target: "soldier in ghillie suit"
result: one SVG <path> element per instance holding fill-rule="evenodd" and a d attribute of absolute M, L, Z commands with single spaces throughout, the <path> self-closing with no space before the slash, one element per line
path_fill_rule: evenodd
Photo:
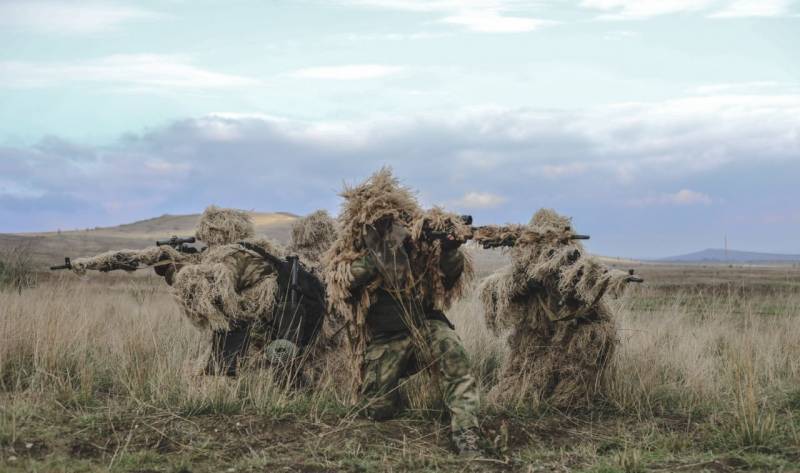
<path fill-rule="evenodd" d="M 268 358 L 280 359 L 297 354 L 314 339 L 319 328 L 324 310 L 324 301 L 309 301 L 300 296 L 295 308 L 287 304 L 290 275 L 285 271 L 280 271 L 275 261 L 266 260 L 262 254 L 271 255 L 278 263 L 285 255 L 285 250 L 271 241 L 254 237 L 254 226 L 247 212 L 210 206 L 203 213 L 196 229 L 196 237 L 207 246 L 200 254 L 182 253 L 167 245 L 139 250 L 110 251 L 94 257 L 73 259 L 71 269 L 79 275 L 88 270 L 133 270 L 151 265 L 165 279 L 186 316 L 193 325 L 211 334 L 211 352 L 203 371 L 207 374 L 235 375 L 245 354 L 265 351 Z M 323 212 L 317 212 L 294 224 L 292 248 L 299 253 L 303 267 L 316 268 L 319 264 L 319 254 L 327 248 L 335 235 L 332 219 Z M 317 280 L 321 299 L 325 296 L 317 272 L 309 277 Z M 273 346 L 275 340 L 283 342 Z"/>
<path fill-rule="evenodd" d="M 345 200 L 339 220 L 339 237 L 326 255 L 326 285 L 333 326 L 343 326 L 347 341 L 346 348 L 352 362 L 351 375 L 361 396 L 366 414 L 377 421 L 393 416 L 399 409 L 398 383 L 400 379 L 421 368 L 431 368 L 431 375 L 438 383 L 444 402 L 450 413 L 454 444 L 460 453 L 472 455 L 478 454 L 478 391 L 462 343 L 443 312 L 462 292 L 472 271 L 471 263 L 459 247 L 470 232 L 458 217 L 436 209 L 424 212 L 410 191 L 400 185 L 388 169 L 382 169 L 361 185 L 345 189 L 342 195 Z M 445 231 L 449 236 L 443 239 L 426 238 L 430 231 Z"/>
<path fill-rule="evenodd" d="M 283 257 L 283 249 L 271 241 L 254 237 L 255 231 L 251 217 L 244 211 L 211 206 L 204 211 L 196 230 L 196 237 L 207 245 L 198 263 L 177 268 L 172 287 L 178 302 L 191 322 L 197 327 L 211 332 L 212 350 L 205 369 L 205 374 L 218 374 L 235 375 L 241 362 L 251 343 L 255 343 L 257 349 L 269 341 L 264 334 L 274 321 L 274 312 L 279 295 L 278 275 L 275 267 L 267 262 L 256 252 L 243 246 L 239 242 L 244 242 L 278 257 Z"/>
<path fill-rule="evenodd" d="M 488 325 L 496 335 L 511 329 L 508 340 L 509 354 L 497 385 L 491 393 L 491 397 L 509 403 L 529 406 L 544 402 L 551 406 L 564 409 L 588 405 L 604 390 L 609 369 L 609 363 L 618 342 L 616 329 L 611 310 L 604 300 L 605 295 L 614 296 L 621 294 L 627 283 L 640 280 L 626 272 L 608 269 L 587 254 L 579 241 L 574 240 L 570 220 L 548 209 L 537 211 L 527 226 L 518 226 L 508 235 L 496 234 L 493 239 L 514 238 L 515 244 L 511 252 L 511 264 L 487 278 L 482 284 L 480 291 Z M 491 233 L 491 227 L 487 227 L 483 233 Z"/>
<path fill-rule="evenodd" d="M 305 266 L 316 272 L 321 272 L 322 259 L 324 252 L 330 248 L 335 240 L 337 235 L 336 223 L 325 210 L 319 210 L 299 219 L 292 225 L 291 240 L 287 252 L 298 255 Z"/>
<path fill-rule="evenodd" d="M 285 250 L 269 240 L 253 238 L 253 225 L 247 213 L 216 208 L 211 214 L 207 209 L 196 236 L 210 246 L 202 255 L 201 263 L 183 269 L 179 272 L 174 285 L 179 301 L 191 319 L 212 328 L 214 349 L 207 371 L 218 372 L 220 366 L 230 374 L 235 374 L 239 358 L 247 352 L 250 344 L 252 354 L 264 354 L 250 357 L 272 364 L 280 363 L 282 368 L 302 368 L 299 363 L 311 365 L 317 350 L 311 348 L 321 327 L 325 309 L 324 294 L 320 273 L 320 256 L 331 244 L 336 235 L 334 221 L 322 210 L 294 222 L 289 250 Z M 290 264 L 285 261 L 286 254 L 296 254 L 304 274 L 296 287 L 292 288 Z M 286 374 L 296 380 L 312 376 L 295 369 Z"/>

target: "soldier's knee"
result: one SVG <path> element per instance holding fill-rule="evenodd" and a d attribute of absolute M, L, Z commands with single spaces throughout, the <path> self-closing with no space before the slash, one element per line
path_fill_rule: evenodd
<path fill-rule="evenodd" d="M 436 349 L 436 354 L 439 361 L 439 368 L 447 378 L 458 378 L 466 376 L 471 372 L 469 358 L 463 346 L 457 337 L 445 337 L 434 342 Z"/>

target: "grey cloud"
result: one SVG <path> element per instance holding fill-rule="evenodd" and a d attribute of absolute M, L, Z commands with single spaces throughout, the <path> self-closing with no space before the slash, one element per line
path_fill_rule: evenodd
<path fill-rule="evenodd" d="M 653 219 L 658 217 L 629 205 L 629 201 L 648 195 L 665 195 L 681 189 L 722 197 L 732 204 L 747 197 L 748 178 L 757 179 L 761 169 L 796 168 L 800 152 L 800 97 L 715 97 L 651 104 L 631 104 L 581 112 L 567 111 L 487 109 L 463 111 L 446 116 L 428 115 L 337 123 L 294 121 L 275 117 L 222 114 L 178 121 L 142 134 L 128 134 L 111 146 L 89 147 L 49 137 L 32 148 L 0 147 L 0 171 L 19 188 L 35 189 L 26 207 L 23 197 L 0 194 L 6 203 L 0 232 L 65 227 L 76 213 L 100 226 L 166 213 L 198 211 L 210 203 L 260 210 L 282 210 L 304 213 L 320 207 L 336 212 L 342 182 L 358 182 L 382 165 L 391 165 L 406 183 L 420 191 L 420 198 L 427 204 L 462 202 L 464 196 L 493 195 L 507 199 L 500 205 L 473 205 L 477 221 L 526 221 L 533 210 L 544 205 L 559 208 L 591 226 L 604 226 L 598 215 L 614 213 L 616 225 L 625 226 L 624 218 Z M 709 219 L 724 205 L 673 207 L 676 218 Z M 719 183 L 727 174 L 744 189 L 739 197 L 726 195 Z M 47 214 L 47 228 L 29 214 Z M 619 239 L 614 244 L 629 250 L 633 246 Z M 69 209 L 55 204 L 62 197 Z"/>

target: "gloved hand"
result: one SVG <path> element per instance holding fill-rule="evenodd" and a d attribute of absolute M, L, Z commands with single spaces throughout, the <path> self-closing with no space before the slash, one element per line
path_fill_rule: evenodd
<path fill-rule="evenodd" d="M 172 286 L 174 282 L 175 276 L 179 270 L 183 266 L 173 263 L 163 263 L 153 267 L 155 273 L 160 276 L 164 278 L 168 285 Z M 163 254 L 159 259 L 159 261 L 163 262 L 170 259 L 168 254 Z"/>
<path fill-rule="evenodd" d="M 454 235 L 450 234 L 445 238 L 441 239 L 441 246 L 444 251 L 452 251 L 457 249 L 465 242 Z"/>

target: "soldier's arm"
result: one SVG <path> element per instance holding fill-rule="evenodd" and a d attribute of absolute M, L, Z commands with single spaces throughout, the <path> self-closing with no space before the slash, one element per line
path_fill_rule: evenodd
<path fill-rule="evenodd" d="M 119 250 L 102 253 L 92 257 L 76 258 L 72 261 L 72 270 L 77 274 L 82 275 L 88 270 L 94 270 L 102 272 L 107 272 L 117 270 L 133 271 L 139 268 L 141 263 L 140 259 L 140 251 L 134 250 Z"/>
<path fill-rule="evenodd" d="M 117 270 L 132 271 L 145 267 L 163 264 L 167 261 L 182 262 L 191 260 L 194 255 L 184 255 L 169 247 L 153 247 L 140 250 L 123 250 L 111 251 L 87 258 L 77 258 L 72 261 L 72 271 L 82 276 L 87 270 L 94 270 L 102 272 L 107 272 Z"/>

